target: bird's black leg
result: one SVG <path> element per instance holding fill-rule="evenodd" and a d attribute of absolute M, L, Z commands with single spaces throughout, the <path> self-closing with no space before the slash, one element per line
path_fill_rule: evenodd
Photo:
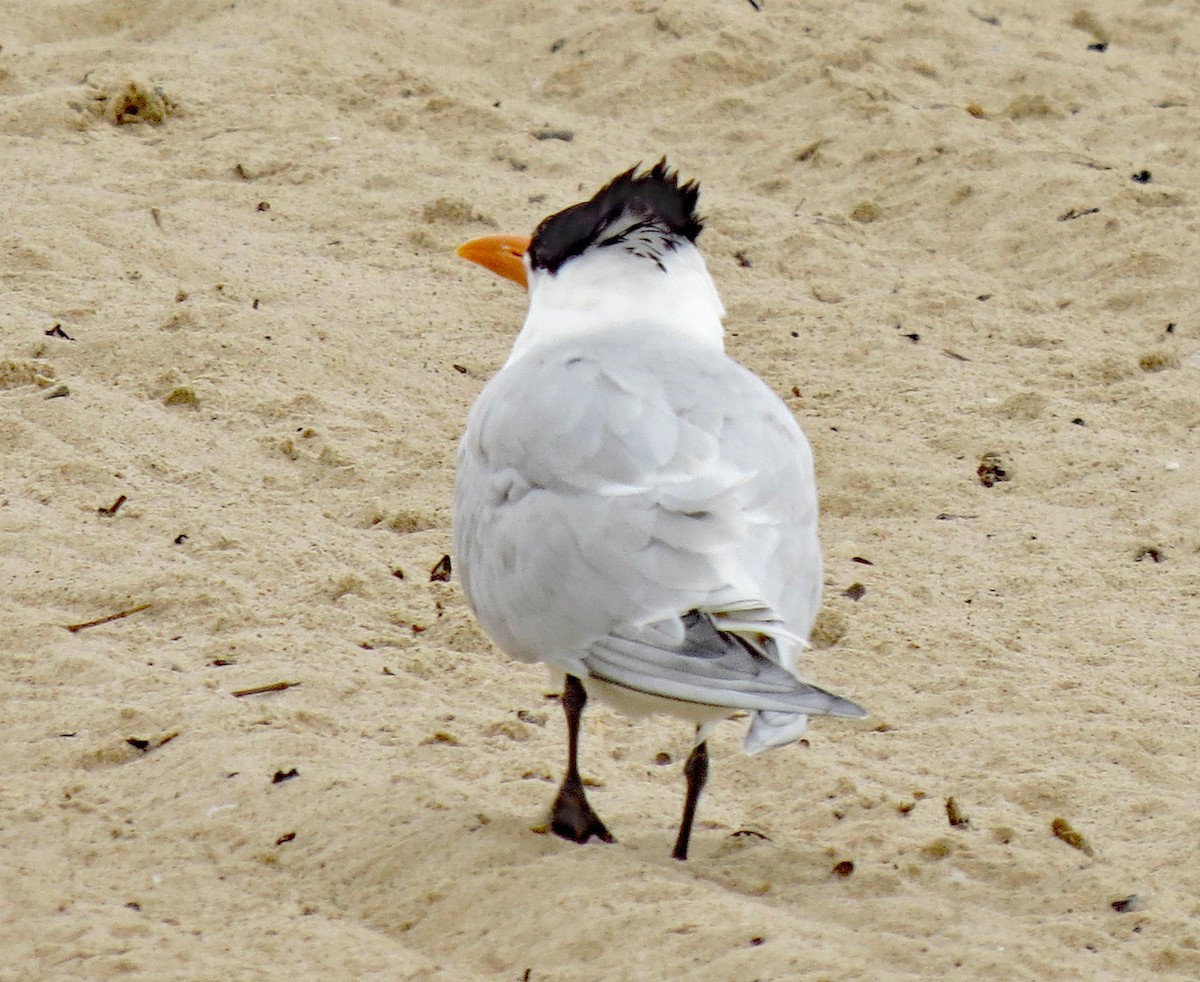
<path fill-rule="evenodd" d="M 584 843 L 593 836 L 608 844 L 615 840 L 588 803 L 577 766 L 578 737 L 582 713 L 587 701 L 587 695 L 582 683 L 577 677 L 567 673 L 562 700 L 568 727 L 568 765 L 566 774 L 552 809 L 552 830 L 561 837 L 579 843 Z"/>
<path fill-rule="evenodd" d="M 684 773 L 687 779 L 687 789 L 684 810 L 675 846 L 672 855 L 677 860 L 686 860 L 692 826 L 699 798 L 708 776 L 708 755 L 706 741 L 702 741 L 694 747 L 684 767 Z"/>

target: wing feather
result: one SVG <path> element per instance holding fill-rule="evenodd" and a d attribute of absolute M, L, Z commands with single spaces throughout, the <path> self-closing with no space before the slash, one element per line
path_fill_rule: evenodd
<path fill-rule="evenodd" d="M 510 363 L 488 384 L 472 411 L 460 452 L 455 511 L 455 558 L 469 602 L 484 627 L 503 649 L 521 659 L 550 661 L 569 671 L 582 671 L 587 658 L 599 658 L 592 646 L 616 637 L 615 647 L 637 643 L 637 631 L 648 625 L 680 620 L 688 610 L 711 611 L 721 629 L 746 639 L 761 657 L 794 678 L 795 650 L 808 633 L 819 602 L 822 574 L 816 535 L 816 501 L 809 447 L 786 407 L 760 380 L 717 351 L 698 349 L 635 329 L 610 336 L 541 347 Z"/>
<path fill-rule="evenodd" d="M 829 715 L 860 718 L 866 714 L 857 704 L 802 681 L 732 635 L 718 630 L 710 616 L 694 611 L 684 617 L 685 634 L 680 642 L 672 643 L 669 631 L 661 631 L 652 625 L 640 632 L 611 636 L 593 643 L 583 661 L 592 676 L 643 693 L 669 699 L 732 709 L 768 711 L 790 715 Z"/>

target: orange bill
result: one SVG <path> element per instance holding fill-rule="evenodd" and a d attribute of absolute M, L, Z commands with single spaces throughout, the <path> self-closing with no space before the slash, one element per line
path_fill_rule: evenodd
<path fill-rule="evenodd" d="M 505 235 L 491 235 L 470 240 L 458 247 L 457 253 L 460 257 L 476 263 L 503 277 L 513 281 L 524 287 L 528 286 L 523 257 L 529 246 L 531 239 L 527 236 Z"/>

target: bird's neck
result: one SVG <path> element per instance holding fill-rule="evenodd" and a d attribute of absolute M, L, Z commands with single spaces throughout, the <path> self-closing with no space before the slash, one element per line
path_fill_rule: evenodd
<path fill-rule="evenodd" d="M 587 253 L 562 265 L 556 273 L 533 269 L 529 279 L 529 312 L 508 361 L 512 362 L 544 344 L 557 343 L 571 337 L 594 336 L 636 325 L 650 333 L 678 335 L 684 343 L 723 351 L 722 318 L 725 310 L 699 252 L 688 242 L 662 256 L 661 264 L 617 249 Z"/>

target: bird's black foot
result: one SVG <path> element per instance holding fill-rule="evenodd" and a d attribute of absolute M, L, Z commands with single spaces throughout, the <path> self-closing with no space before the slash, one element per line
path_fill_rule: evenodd
<path fill-rule="evenodd" d="M 576 778 L 569 778 L 564 781 L 553 806 L 551 827 L 554 833 L 563 838 L 581 844 L 586 842 L 593 836 L 606 843 L 613 843 L 614 839 L 588 802 L 581 782 Z"/>

